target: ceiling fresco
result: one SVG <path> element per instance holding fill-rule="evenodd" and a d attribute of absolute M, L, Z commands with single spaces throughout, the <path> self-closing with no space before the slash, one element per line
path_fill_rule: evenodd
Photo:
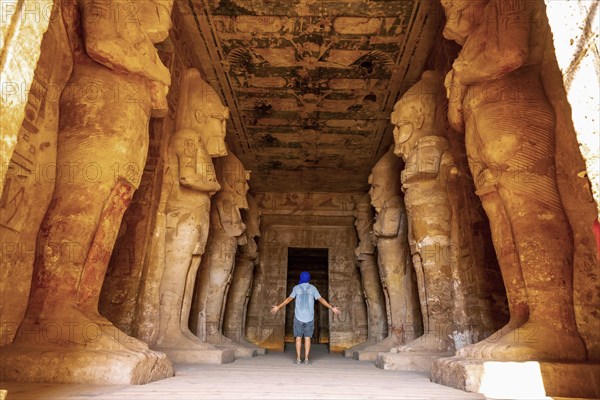
<path fill-rule="evenodd" d="M 180 0 L 173 19 L 192 53 L 191 57 L 231 110 L 232 116 L 228 129 L 228 142 L 233 151 L 252 172 L 251 186 L 254 191 L 343 192 L 366 190 L 370 169 L 393 141 L 389 116 L 395 102 L 407 88 L 419 79 L 439 23 L 437 2 L 413 0 L 287 1 L 263 0 Z"/>

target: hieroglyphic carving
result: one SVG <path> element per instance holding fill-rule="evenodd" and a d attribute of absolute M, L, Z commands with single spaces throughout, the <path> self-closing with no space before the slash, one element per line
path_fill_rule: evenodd
<path fill-rule="evenodd" d="M 20 130 L 24 122 L 31 121 L 32 115 L 25 115 L 36 108 L 34 99 L 36 95 L 31 96 L 30 92 L 46 93 L 51 96 L 48 88 L 59 89 L 53 96 L 60 96 L 63 84 L 60 80 L 56 82 L 44 82 L 49 86 L 33 87 L 34 77 L 36 66 L 41 55 L 41 44 L 45 33 L 56 14 L 55 8 L 52 0 L 39 0 L 33 3 L 22 0 L 6 2 L 1 3 L 0 44 L 0 81 L 2 82 L 0 90 L 0 124 L 1 130 L 0 151 L 0 192 L 2 192 L 7 175 L 11 172 L 9 164 L 21 136 Z M 45 80 L 38 77 L 37 84 Z M 54 98 L 55 104 L 59 100 Z"/>

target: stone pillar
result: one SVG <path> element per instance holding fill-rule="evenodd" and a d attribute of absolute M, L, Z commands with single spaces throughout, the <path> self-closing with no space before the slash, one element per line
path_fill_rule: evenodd
<path fill-rule="evenodd" d="M 72 57 L 62 17 L 60 4 L 56 3 L 49 17 L 51 21 L 41 45 L 42 51 L 35 73 L 25 108 L 25 119 L 18 133 L 18 141 L 9 164 L 2 163 L 1 168 L 8 167 L 0 208 L 0 245 L 2 250 L 0 264 L 0 346 L 11 343 L 24 316 L 26 310 L 36 252 L 36 240 L 38 231 L 51 200 L 55 184 L 57 140 L 59 117 L 59 99 L 72 71 Z M 2 138 L 6 137 L 4 131 L 9 129 L 9 125 L 2 119 Z M 3 108 L 2 118 L 8 116 Z"/>
<path fill-rule="evenodd" d="M 16 0 L 18 1 L 2 2 L 0 31 L 2 47 L 0 49 L 0 79 L 2 83 L 0 103 L 0 123 L 2 140 L 0 140 L 0 193 L 3 189 L 8 172 L 8 167 L 18 142 L 20 129 L 25 117 L 25 113 L 29 95 L 34 78 L 34 74 L 41 52 L 42 39 L 50 23 L 57 14 L 53 6 L 53 0 Z M 63 83 L 57 82 L 53 89 L 57 89 L 59 97 Z"/>
<path fill-rule="evenodd" d="M 210 215 L 210 232 L 206 248 L 206 255 L 200 264 L 200 271 L 196 280 L 196 288 L 194 296 L 194 307 L 190 323 L 192 330 L 204 341 L 223 349 L 234 349 L 236 357 L 249 357 L 257 355 L 255 350 L 236 343 L 222 334 L 223 315 L 229 286 L 231 281 L 236 257 L 237 246 L 246 244 L 246 237 L 244 233 L 246 227 L 242 220 L 240 210 L 248 209 L 247 196 L 249 174 L 235 155 L 230 153 L 225 157 L 217 160 L 215 164 L 218 179 L 223 189 L 214 196 L 211 206 Z"/>
<path fill-rule="evenodd" d="M 73 52 L 74 68 L 68 84 L 60 99 L 60 118 L 57 151 L 57 164 L 61 166 L 50 207 L 47 212 L 38 237 L 40 252 L 35 264 L 30 299 L 24 320 L 19 329 L 15 343 L 1 352 L 2 375 L 5 379 L 24 381 L 111 383 L 143 383 L 173 375 L 172 364 L 163 353 L 150 351 L 146 344 L 126 335 L 98 313 L 98 302 L 103 280 L 122 217 L 139 182 L 146 157 L 148 142 L 148 125 L 150 116 L 162 116 L 166 110 L 166 93 L 170 84 L 169 72 L 160 61 L 154 44 L 165 39 L 169 29 L 172 2 L 159 0 L 140 3 L 139 19 L 133 22 L 111 17 L 119 4 L 114 1 L 61 2 L 63 17 Z"/>
<path fill-rule="evenodd" d="M 450 384 L 444 377 L 461 376 L 461 370 L 469 369 L 469 380 L 476 383 L 489 378 L 507 379 L 499 374 L 492 377 L 492 370 L 483 371 L 483 363 L 489 360 L 510 361 L 538 361 L 546 388 L 552 388 L 547 394 L 554 396 L 581 397 L 556 390 L 556 376 L 561 376 L 562 386 L 579 388 L 574 376 L 585 376 L 586 365 L 577 363 L 586 359 L 586 349 L 577 329 L 573 304 L 573 235 L 558 189 L 555 158 L 556 116 L 542 84 L 540 75 L 548 34 L 544 5 L 541 0 L 513 3 L 491 0 L 468 3 L 467 10 L 461 1 L 441 1 L 448 18 L 444 32 L 445 37 L 464 46 L 446 78 L 447 93 L 450 100 L 448 114 L 451 125 L 457 130 L 465 133 L 466 147 L 477 192 L 490 221 L 493 239 L 509 301 L 510 321 L 506 326 L 486 340 L 460 350 L 455 359 L 439 359 L 432 367 L 433 381 Z M 563 372 L 554 376 L 547 373 L 549 362 Z M 456 18 L 468 12 L 471 18 Z M 583 386 L 595 386 L 588 381 Z"/>
<path fill-rule="evenodd" d="M 400 354 L 380 354 L 377 364 L 385 368 L 429 370 L 431 362 L 437 357 L 452 355 L 454 351 L 454 342 L 449 332 L 453 332 L 453 287 L 451 253 L 451 223 L 452 213 L 447 191 L 447 185 L 453 171 L 458 171 L 448 150 L 449 146 L 442 124 L 438 123 L 443 103 L 441 78 L 434 71 L 426 71 L 421 80 L 407 91 L 395 106 L 391 118 L 394 125 L 395 154 L 404 159 L 405 163 L 401 176 L 408 218 L 410 247 L 418 285 L 425 334 L 391 352 Z"/>
<path fill-rule="evenodd" d="M 344 353 L 346 357 L 353 357 L 355 351 L 359 350 L 383 340 L 387 335 L 388 330 L 385 300 L 377 263 L 376 249 L 372 230 L 374 218 L 374 214 L 370 201 L 370 197 L 367 193 L 357 203 L 355 212 L 356 218 L 355 224 L 359 239 L 359 244 L 355 251 L 355 253 L 360 271 L 363 294 L 365 299 L 367 309 L 368 323 L 367 340 L 358 345 L 345 350 Z"/>
<path fill-rule="evenodd" d="M 227 297 L 223 319 L 223 334 L 230 339 L 247 347 L 253 348 L 259 354 L 265 354 L 265 349 L 256 346 L 247 340 L 245 335 L 246 317 L 246 312 L 249 300 L 255 266 L 259 265 L 258 240 L 260 236 L 260 211 L 253 195 L 247 194 L 248 210 L 242 210 L 242 219 L 247 228 L 244 233 L 247 243 L 239 246 L 236 255 L 235 265 L 231 282 Z"/>
<path fill-rule="evenodd" d="M 198 69 L 188 69 L 182 78 L 176 128 L 168 147 L 164 187 L 169 194 L 166 205 L 166 224 L 164 248 L 165 265 L 160 288 L 160 320 L 156 348 L 165 352 L 174 362 L 199 363 L 218 363 L 233 362 L 232 351 L 224 351 L 201 341 L 189 329 L 188 325 L 194 285 L 198 267 L 208 239 L 211 197 L 222 188 L 217 179 L 211 157 L 224 157 L 227 153 L 224 140 L 226 132 L 225 124 L 230 112 L 222 103 L 213 88 L 202 80 Z"/>
<path fill-rule="evenodd" d="M 393 146 L 389 151 L 381 158 L 375 166 L 369 179 L 371 186 L 370 194 L 371 202 L 377 213 L 376 220 L 373 229 L 376 240 L 379 268 L 384 291 L 387 295 L 388 329 L 388 335 L 386 339 L 356 352 L 355 357 L 361 360 L 368 360 L 375 361 L 378 353 L 386 351 L 412 340 L 421 332 L 422 322 L 419 307 L 419 303 L 415 276 L 411 258 L 408 239 L 408 226 L 400 184 L 400 159 L 393 154 Z"/>

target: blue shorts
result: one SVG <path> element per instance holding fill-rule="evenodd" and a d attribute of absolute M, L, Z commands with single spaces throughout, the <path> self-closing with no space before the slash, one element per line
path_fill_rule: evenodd
<path fill-rule="evenodd" d="M 294 318 L 294 323 L 293 327 L 294 333 L 294 337 L 300 337 L 304 336 L 305 337 L 310 338 L 313 336 L 314 328 L 314 320 L 313 320 L 309 322 L 304 322 L 297 320 L 299 319 Z"/>

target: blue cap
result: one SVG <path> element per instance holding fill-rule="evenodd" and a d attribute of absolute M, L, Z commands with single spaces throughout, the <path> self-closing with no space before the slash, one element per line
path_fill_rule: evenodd
<path fill-rule="evenodd" d="M 310 273 L 305 271 L 300 274 L 300 279 L 299 284 L 305 283 L 310 281 Z"/>

